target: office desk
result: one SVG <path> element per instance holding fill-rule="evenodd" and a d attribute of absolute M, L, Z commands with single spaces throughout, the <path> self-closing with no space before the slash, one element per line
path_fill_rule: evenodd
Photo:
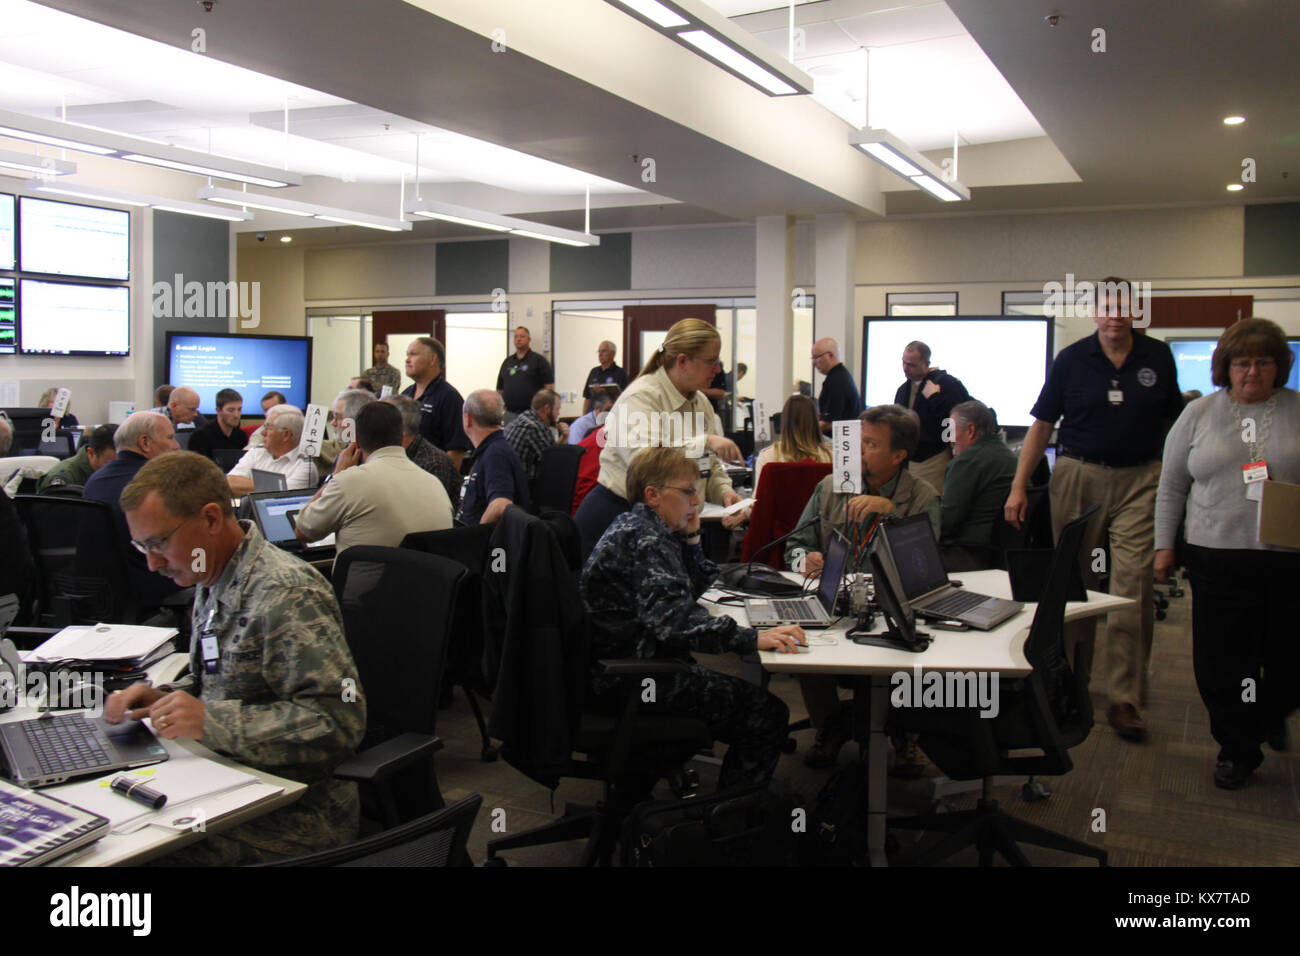
<path fill-rule="evenodd" d="M 257 778 L 258 782 L 280 788 L 279 792 L 205 822 L 205 832 L 177 831 L 150 825 L 129 834 L 110 833 L 86 847 L 58 858 L 48 866 L 106 866 L 142 863 L 168 854 L 204 838 L 207 833 L 218 833 L 292 803 L 299 799 L 307 789 L 307 785 L 239 764 L 208 749 L 198 742 L 178 739 L 164 740 L 160 737 L 160 741 L 172 757 L 195 754 Z M 171 654 L 148 669 L 151 680 L 160 684 L 172 679 L 188 665 L 188 654 Z M 37 716 L 32 708 L 21 706 L 0 716 L 0 723 Z M 64 798 L 65 785 L 41 789 L 55 798 Z M 95 778 L 81 778 L 77 783 Z M 166 806 L 160 813 L 168 813 Z"/>
<path fill-rule="evenodd" d="M 918 627 L 934 638 L 927 651 L 919 653 L 854 643 L 843 635 L 854 623 L 848 619 L 828 629 L 807 631 L 811 646 L 797 654 L 759 651 L 763 666 L 771 672 L 836 676 L 850 675 L 871 682 L 871 705 L 867 745 L 868 779 L 868 845 L 872 865 L 885 866 L 886 804 L 886 750 L 885 729 L 892 675 L 899 672 L 910 675 L 917 665 L 924 671 L 987 672 L 1010 678 L 1027 675 L 1032 669 L 1023 652 L 1037 605 L 1027 603 L 1023 610 L 993 630 L 956 632 L 928 629 L 918 620 Z M 1088 590 L 1088 601 L 1066 603 L 1065 621 L 1103 615 L 1132 604 L 1131 600 Z M 1005 571 L 989 570 L 961 573 L 959 578 L 968 589 L 996 597 L 1011 598 L 1010 582 Z M 745 626 L 749 623 L 743 608 L 706 603 L 712 614 L 728 614 Z M 792 581 L 802 580 L 798 574 L 785 573 Z M 834 641 L 829 644 L 811 643 L 823 639 Z M 707 592 L 706 597 L 717 597 L 719 592 Z"/>

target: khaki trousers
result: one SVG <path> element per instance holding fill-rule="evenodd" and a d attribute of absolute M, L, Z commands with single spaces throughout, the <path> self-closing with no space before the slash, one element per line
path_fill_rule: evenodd
<path fill-rule="evenodd" d="M 942 495 L 945 472 L 948 464 L 954 459 L 950 448 L 947 448 L 922 462 L 908 462 L 908 469 L 914 477 L 925 481 L 932 486 L 937 493 Z"/>
<path fill-rule="evenodd" d="M 1153 595 L 1154 509 L 1161 468 L 1159 461 L 1131 467 L 1111 468 L 1059 456 L 1051 478 L 1050 493 L 1053 533 L 1058 539 L 1063 526 L 1095 503 L 1102 506 L 1085 531 L 1079 560 L 1085 587 L 1095 590 L 1102 572 L 1101 548 L 1110 543 L 1109 593 L 1136 600 L 1136 607 L 1111 612 L 1107 617 L 1108 634 L 1103 671 L 1111 704 L 1130 704 L 1137 708 L 1144 703 L 1154 621 Z M 1066 624 L 1064 633 L 1066 654 L 1085 687 L 1091 676 L 1095 634 L 1095 618 Z"/>

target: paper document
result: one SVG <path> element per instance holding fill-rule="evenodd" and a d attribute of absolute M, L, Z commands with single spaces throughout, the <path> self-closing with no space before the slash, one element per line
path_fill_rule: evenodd
<path fill-rule="evenodd" d="M 722 514 L 728 516 L 736 513 L 748 507 L 752 507 L 756 500 L 754 497 L 748 497 L 736 502 L 729 506 L 723 508 Z"/>
<path fill-rule="evenodd" d="M 92 626 L 71 626 L 65 628 L 42 644 L 25 659 L 32 664 L 68 660 L 104 661 L 144 660 L 153 655 L 162 645 L 176 637 L 179 632 L 174 628 L 151 627 L 139 625 L 117 625 L 100 624 Z"/>

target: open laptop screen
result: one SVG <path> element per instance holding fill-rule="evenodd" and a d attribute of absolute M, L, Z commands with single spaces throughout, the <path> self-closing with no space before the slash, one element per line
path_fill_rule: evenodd
<path fill-rule="evenodd" d="M 847 540 L 837 531 L 832 533 L 830 541 L 828 542 L 824 566 L 819 579 L 818 592 L 818 600 L 828 615 L 834 616 L 834 607 L 842 579 L 847 555 Z"/>
<path fill-rule="evenodd" d="M 279 545 L 289 542 L 297 542 L 293 519 L 312 498 L 315 493 L 312 489 L 287 495 L 272 495 L 254 498 L 254 506 L 257 522 L 263 535 L 269 542 Z"/>
<path fill-rule="evenodd" d="M 888 544 L 902 589 L 902 599 L 909 602 L 949 583 L 929 520 L 924 513 L 882 523 L 881 530 Z"/>

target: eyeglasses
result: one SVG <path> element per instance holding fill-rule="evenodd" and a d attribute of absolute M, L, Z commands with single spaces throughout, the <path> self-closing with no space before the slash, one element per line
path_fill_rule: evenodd
<path fill-rule="evenodd" d="M 689 499 L 699 499 L 699 493 L 697 487 L 684 488 L 664 485 L 660 490 L 673 490 L 683 494 Z"/>
<path fill-rule="evenodd" d="M 692 356 L 693 360 L 702 362 L 711 367 L 721 365 L 720 356 L 711 359 Z"/>
<path fill-rule="evenodd" d="M 1247 371 L 1253 368 L 1260 370 L 1266 370 L 1274 368 L 1276 364 L 1275 358 L 1260 358 L 1258 359 L 1237 359 L 1230 362 L 1231 368 L 1236 371 Z"/>
<path fill-rule="evenodd" d="M 812 361 L 816 362 L 818 360 L 822 357 L 831 355 L 835 354 L 831 351 L 823 351 L 823 352 L 814 354 L 812 357 Z"/>
<path fill-rule="evenodd" d="M 140 554 L 161 554 L 165 549 L 170 538 L 186 523 L 195 516 L 191 516 L 180 523 L 163 536 L 150 539 L 142 542 L 132 539 L 130 543 Z"/>

